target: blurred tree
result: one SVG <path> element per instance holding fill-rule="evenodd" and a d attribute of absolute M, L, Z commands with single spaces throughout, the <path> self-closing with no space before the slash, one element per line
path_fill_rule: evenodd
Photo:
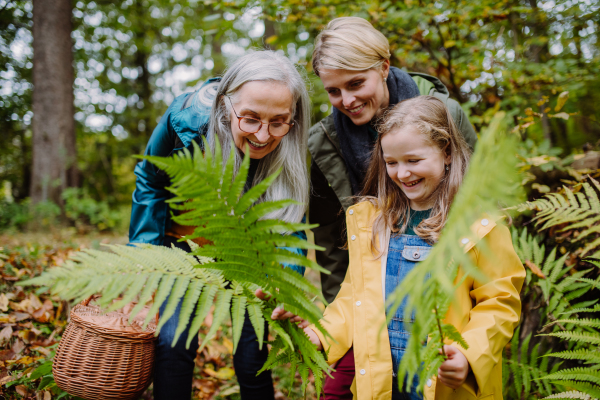
<path fill-rule="evenodd" d="M 77 185 L 77 175 L 75 131 L 73 104 L 73 79 L 71 27 L 72 6 L 70 0 L 33 0 L 33 80 L 35 89 L 33 93 L 33 112 L 32 169 L 30 195 L 34 203 L 50 200 L 58 204 L 63 204 L 62 193 L 65 188 Z"/>
<path fill-rule="evenodd" d="M 5 196 L 18 201 L 23 199 L 28 195 L 30 183 L 31 165 L 31 120 L 32 116 L 31 105 L 31 85 L 32 52 L 29 46 L 31 42 L 32 9 L 30 1 L 7 1 L 0 5 L 0 140 L 0 185 Z"/>

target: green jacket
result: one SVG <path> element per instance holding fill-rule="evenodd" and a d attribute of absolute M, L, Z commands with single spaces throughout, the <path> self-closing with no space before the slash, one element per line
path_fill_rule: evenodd
<path fill-rule="evenodd" d="M 332 302 L 339 290 L 348 268 L 348 251 L 343 248 L 346 242 L 345 227 L 345 210 L 352 205 L 352 191 L 349 177 L 340 147 L 339 139 L 335 128 L 333 114 L 329 116 L 312 126 L 309 132 L 308 146 L 311 157 L 311 183 L 312 187 L 309 208 L 309 219 L 311 223 L 316 223 L 320 226 L 313 230 L 315 243 L 324 247 L 325 251 L 317 251 L 316 255 L 318 264 L 330 271 L 331 275 L 321 274 L 321 282 L 323 293 L 328 302 Z M 443 101 L 449 109 L 456 124 L 472 149 L 477 141 L 477 136 L 465 113 L 458 102 L 450 98 L 448 90 L 439 79 L 425 74 L 415 73 L 408 73 L 418 85 L 421 95 L 432 95 Z"/>

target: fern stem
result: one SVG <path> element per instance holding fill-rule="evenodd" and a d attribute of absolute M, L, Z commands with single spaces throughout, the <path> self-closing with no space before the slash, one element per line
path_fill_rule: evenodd
<path fill-rule="evenodd" d="M 440 317 L 438 313 L 438 307 L 436 303 L 435 308 L 436 320 L 440 336 L 441 348 L 442 353 L 445 361 L 446 359 L 447 361 L 447 356 L 444 349 L 444 340 L 443 333 L 440 321 Z"/>

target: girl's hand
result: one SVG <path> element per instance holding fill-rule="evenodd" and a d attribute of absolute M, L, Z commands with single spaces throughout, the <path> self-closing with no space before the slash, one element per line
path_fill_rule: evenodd
<path fill-rule="evenodd" d="M 311 329 L 305 326 L 304 331 L 308 336 L 311 342 L 316 346 L 318 351 L 322 351 L 323 347 L 317 334 Z"/>
<path fill-rule="evenodd" d="M 276 307 L 273 311 L 271 317 L 272 320 L 281 320 L 290 319 L 291 322 L 297 323 L 299 322 L 298 326 L 301 328 L 308 326 L 308 322 L 304 320 L 300 317 L 290 312 L 286 311 L 281 307 Z M 259 288 L 255 291 L 255 295 L 262 300 L 269 300 L 270 296 L 268 295 Z"/>
<path fill-rule="evenodd" d="M 438 370 L 438 380 L 445 385 L 453 389 L 456 389 L 464 383 L 470 371 L 470 366 L 465 356 L 455 347 L 451 345 L 444 345 L 444 350 L 448 358 L 441 365 Z"/>

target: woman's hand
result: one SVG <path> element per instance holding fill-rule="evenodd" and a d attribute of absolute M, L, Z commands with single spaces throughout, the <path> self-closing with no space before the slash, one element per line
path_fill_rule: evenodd
<path fill-rule="evenodd" d="M 317 334 L 311 329 L 305 326 L 304 331 L 307 335 L 312 343 L 316 346 L 318 351 L 322 351 L 323 347 Z"/>
<path fill-rule="evenodd" d="M 290 319 L 291 322 L 298 323 L 298 326 L 302 329 L 308 326 L 308 322 L 304 320 L 300 317 L 288 311 L 286 311 L 281 307 L 276 307 L 273 311 L 271 317 L 272 320 L 281 320 Z M 270 296 L 268 295 L 259 288 L 255 291 L 255 295 L 262 300 L 269 300 Z"/>
<path fill-rule="evenodd" d="M 447 356 L 447 360 L 442 363 L 438 370 L 438 380 L 445 385 L 453 389 L 457 389 L 459 387 L 465 382 L 470 371 L 470 366 L 465 356 L 455 347 L 451 345 L 444 345 L 444 350 Z"/>

